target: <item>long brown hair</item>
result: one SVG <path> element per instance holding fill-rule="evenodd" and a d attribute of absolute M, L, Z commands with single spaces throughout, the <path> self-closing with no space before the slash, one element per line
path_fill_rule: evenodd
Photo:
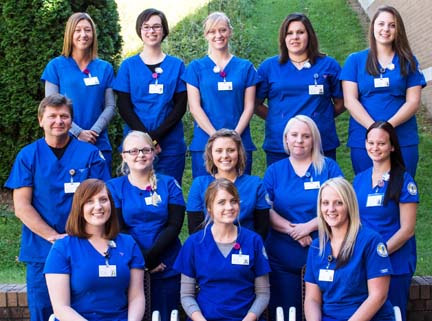
<path fill-rule="evenodd" d="M 120 230 L 119 224 L 115 209 L 115 205 L 110 192 L 103 181 L 98 179 L 87 179 L 79 185 L 74 195 L 71 210 L 66 225 L 66 230 L 67 234 L 83 238 L 88 238 L 91 236 L 85 231 L 86 222 L 84 218 L 83 207 L 86 202 L 95 195 L 105 189 L 107 192 L 109 198 L 111 209 L 111 214 L 105 225 L 105 238 L 110 239 L 114 239 L 119 234 Z"/>
<path fill-rule="evenodd" d="M 279 50 L 280 54 L 279 59 L 279 63 L 282 64 L 286 63 L 289 59 L 288 49 L 286 45 L 285 40 L 287 33 L 288 28 L 291 22 L 297 21 L 301 22 L 304 26 L 308 35 L 308 42 L 306 50 L 310 63 L 314 64 L 317 58 L 325 56 L 326 55 L 319 51 L 319 46 L 318 39 L 315 32 L 313 27 L 308 17 L 302 13 L 292 13 L 285 18 L 281 25 L 279 32 Z"/>
<path fill-rule="evenodd" d="M 369 33 L 369 44 L 370 48 L 367 59 L 366 66 L 367 72 L 371 75 L 377 76 L 380 74 L 379 69 L 379 64 L 377 54 L 377 49 L 376 40 L 374 34 L 374 24 L 379 15 L 383 12 L 391 13 L 395 19 L 396 29 L 395 37 L 392 45 L 393 49 L 398 56 L 400 65 L 401 75 L 405 78 L 410 72 L 414 72 L 417 68 L 415 59 L 409 43 L 402 18 L 398 11 L 394 7 L 385 5 L 379 7 L 370 22 Z"/>
<path fill-rule="evenodd" d="M 98 54 L 98 42 L 97 37 L 96 26 L 91 17 L 86 13 L 82 12 L 78 12 L 71 15 L 68 20 L 66 24 L 64 35 L 63 49 L 61 54 L 66 57 L 70 57 L 72 55 L 73 45 L 73 35 L 76 27 L 78 23 L 82 20 L 87 20 L 90 24 L 92 28 L 93 40 L 91 45 L 89 49 L 89 55 L 91 59 L 97 58 Z"/>

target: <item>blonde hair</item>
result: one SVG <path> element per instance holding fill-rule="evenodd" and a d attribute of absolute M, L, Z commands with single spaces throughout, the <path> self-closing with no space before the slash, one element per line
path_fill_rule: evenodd
<path fill-rule="evenodd" d="M 124 150 L 127 142 L 130 138 L 134 137 L 142 140 L 150 146 L 151 146 L 152 150 L 154 150 L 154 146 L 152 138 L 146 133 L 139 131 L 130 131 L 124 139 L 122 146 L 122 150 Z M 154 192 L 157 188 L 157 179 L 155 171 L 152 165 L 152 170 L 151 168 L 149 179 L 151 188 Z M 122 162 L 120 166 L 120 171 L 122 175 L 127 175 L 131 172 L 127 164 L 123 159 Z"/>
<path fill-rule="evenodd" d="M 216 25 L 221 22 L 225 22 L 231 32 L 233 28 L 230 22 L 230 20 L 226 14 L 222 12 L 214 12 L 210 14 L 209 14 L 205 20 L 204 21 L 203 26 L 204 32 L 204 36 L 206 36 L 211 29 Z M 210 54 L 210 46 L 208 49 L 208 53 Z"/>
<path fill-rule="evenodd" d="M 283 144 L 285 152 L 290 156 L 290 151 L 289 151 L 287 142 L 286 141 L 286 137 L 288 133 L 295 123 L 296 122 L 301 122 L 307 125 L 311 132 L 312 138 L 312 163 L 315 171 L 319 175 L 323 169 L 325 162 L 325 158 L 323 153 L 320 133 L 318 128 L 315 122 L 309 117 L 305 115 L 296 115 L 289 120 L 286 125 L 283 134 Z"/>
<path fill-rule="evenodd" d="M 326 188 L 330 187 L 336 191 L 346 208 L 348 216 L 348 229 L 342 244 L 338 257 L 337 267 L 345 265 L 351 257 L 353 252 L 357 235 L 361 225 L 359 214 L 359 208 L 355 192 L 351 184 L 345 179 L 341 177 L 336 177 L 328 180 L 321 185 L 317 200 L 317 213 L 320 255 L 324 257 L 325 247 L 326 243 L 332 238 L 332 232 L 330 227 L 325 220 L 321 208 L 322 191 Z"/>
<path fill-rule="evenodd" d="M 66 57 L 70 57 L 72 55 L 73 47 L 73 36 L 76 27 L 78 23 L 82 20 L 86 20 L 90 23 L 92 28 L 93 40 L 91 45 L 89 49 L 89 56 L 93 59 L 97 58 L 98 54 L 98 43 L 96 30 L 96 26 L 91 17 L 86 13 L 82 12 L 78 12 L 71 15 L 68 20 L 66 24 L 64 35 L 63 48 L 61 54 Z"/>

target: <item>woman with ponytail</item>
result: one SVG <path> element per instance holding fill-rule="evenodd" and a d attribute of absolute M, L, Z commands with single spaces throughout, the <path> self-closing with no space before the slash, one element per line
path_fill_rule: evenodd
<path fill-rule="evenodd" d="M 140 247 L 145 259 L 146 269 L 150 273 L 151 281 L 151 310 L 158 310 L 161 314 L 162 320 L 168 320 L 171 310 L 178 309 L 180 294 L 180 274 L 172 269 L 173 265 L 181 246 L 178 236 L 183 225 L 185 206 L 181 188 L 175 179 L 169 176 L 158 174 L 153 170 L 153 164 L 156 156 L 152 138 L 146 133 L 132 130 L 123 141 L 121 171 L 123 176 L 110 180 L 107 185 L 112 194 L 122 230 L 130 233 Z"/>

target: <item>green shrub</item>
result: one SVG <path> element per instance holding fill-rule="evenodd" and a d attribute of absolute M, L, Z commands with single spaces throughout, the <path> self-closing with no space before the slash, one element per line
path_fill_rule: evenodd
<path fill-rule="evenodd" d="M 120 61 L 121 45 L 119 19 L 114 0 L 76 1 L 54 0 L 2 0 L 0 6 L 0 108 L 0 126 L 1 130 L 0 141 L 0 180 L 1 186 L 5 182 L 17 152 L 23 147 L 43 135 L 42 131 L 38 129 L 37 114 L 37 107 L 44 94 L 43 86 L 40 80 L 41 73 L 49 60 L 60 54 L 62 48 L 64 27 L 69 16 L 74 12 L 81 11 L 88 12 L 97 24 L 100 53 L 100 57 L 109 61 L 116 67 Z"/>

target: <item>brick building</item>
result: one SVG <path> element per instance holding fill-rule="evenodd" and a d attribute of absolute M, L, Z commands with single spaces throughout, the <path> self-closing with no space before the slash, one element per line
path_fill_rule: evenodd
<path fill-rule="evenodd" d="M 370 17 L 375 13 L 377 7 L 381 5 L 390 5 L 396 8 L 400 13 L 403 19 L 407 32 L 411 47 L 420 63 L 420 67 L 424 73 L 428 86 L 422 90 L 422 102 L 426 107 L 432 116 L 432 34 L 431 29 L 432 25 L 431 21 L 432 13 L 432 0 L 357 0 L 367 15 Z"/>

